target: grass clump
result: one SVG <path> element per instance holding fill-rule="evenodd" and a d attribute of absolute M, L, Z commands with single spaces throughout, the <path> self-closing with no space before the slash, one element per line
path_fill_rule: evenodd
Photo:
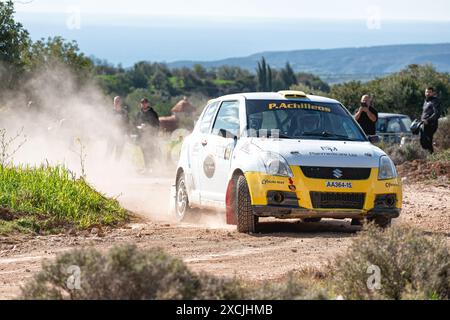
<path fill-rule="evenodd" d="M 373 226 L 369 226 L 353 243 L 346 254 L 336 259 L 333 269 L 333 281 L 337 292 L 341 294 L 347 299 L 450 299 L 450 255 L 445 240 L 439 236 L 428 236 L 417 230 L 406 228 L 393 228 L 383 231 Z M 368 281 L 372 272 L 369 268 L 374 266 L 380 270 L 380 287 L 371 290 Z"/>
<path fill-rule="evenodd" d="M 449 163 L 450 161 L 450 149 L 445 150 L 441 151 L 440 151 L 429 156 L 428 159 L 428 160 L 432 162 L 436 162 Z"/>
<path fill-rule="evenodd" d="M 65 228 L 88 228 L 95 225 L 113 225 L 126 219 L 126 213 L 116 200 L 108 198 L 95 190 L 83 179 L 78 179 L 68 170 L 62 166 L 54 167 L 47 166 L 35 167 L 21 166 L 23 167 L 0 166 L 0 233 L 7 234 L 14 231 L 40 233 L 50 233 L 59 231 Z"/>

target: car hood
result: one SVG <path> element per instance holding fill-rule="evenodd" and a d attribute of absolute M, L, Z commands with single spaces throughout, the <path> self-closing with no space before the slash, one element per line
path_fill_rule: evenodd
<path fill-rule="evenodd" d="M 335 166 L 351 168 L 375 168 L 379 167 L 379 160 L 381 156 L 386 155 L 383 151 L 369 142 L 357 142 L 318 140 L 302 140 L 282 139 L 278 140 L 272 139 L 260 139 L 253 138 L 251 143 L 262 151 L 267 151 L 279 153 L 288 161 L 289 165 L 331 167 Z"/>

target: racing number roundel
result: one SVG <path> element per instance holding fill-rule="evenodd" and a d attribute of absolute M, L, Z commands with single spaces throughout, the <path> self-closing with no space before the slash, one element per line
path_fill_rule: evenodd
<path fill-rule="evenodd" d="M 206 177 L 210 179 L 214 177 L 216 166 L 213 156 L 209 155 L 205 160 L 203 166 L 204 172 L 206 176 Z"/>

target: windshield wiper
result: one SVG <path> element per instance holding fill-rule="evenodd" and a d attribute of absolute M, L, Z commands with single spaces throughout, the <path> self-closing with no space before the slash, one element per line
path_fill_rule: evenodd
<path fill-rule="evenodd" d="M 309 133 L 303 133 L 302 136 L 314 136 L 328 138 L 336 138 L 347 141 L 355 141 L 347 136 L 336 134 L 325 131 L 321 133 L 307 132 Z"/>

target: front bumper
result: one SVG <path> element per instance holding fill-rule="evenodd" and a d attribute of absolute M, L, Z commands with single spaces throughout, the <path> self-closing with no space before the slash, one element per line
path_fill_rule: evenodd
<path fill-rule="evenodd" d="M 274 217 L 280 219 L 296 219 L 319 218 L 342 219 L 357 219 L 382 217 L 394 219 L 399 217 L 401 213 L 401 209 L 374 209 L 368 212 L 361 210 L 342 210 L 338 211 L 320 210 L 314 210 L 303 208 L 292 208 L 273 206 L 253 206 L 253 211 L 256 216 L 261 217 Z"/>
<path fill-rule="evenodd" d="M 338 219 L 355 218 L 372 218 L 376 216 L 383 216 L 391 218 L 397 218 L 401 212 L 403 200 L 401 178 L 383 181 L 378 180 L 378 169 L 372 168 L 369 179 L 351 181 L 318 179 L 305 177 L 300 167 L 290 166 L 295 177 L 289 178 L 272 176 L 256 172 L 249 172 L 245 174 L 248 184 L 253 208 L 256 215 L 263 217 L 294 218 L 334 218 Z M 326 206 L 316 202 L 314 196 L 319 193 L 344 195 L 343 202 L 336 203 L 341 207 Z M 385 207 L 379 204 L 376 200 L 386 195 L 395 195 L 395 204 Z M 349 194 L 361 195 L 359 205 L 346 207 L 345 200 Z M 284 193 L 287 200 L 278 205 L 272 201 L 271 194 L 278 191 Z"/>

